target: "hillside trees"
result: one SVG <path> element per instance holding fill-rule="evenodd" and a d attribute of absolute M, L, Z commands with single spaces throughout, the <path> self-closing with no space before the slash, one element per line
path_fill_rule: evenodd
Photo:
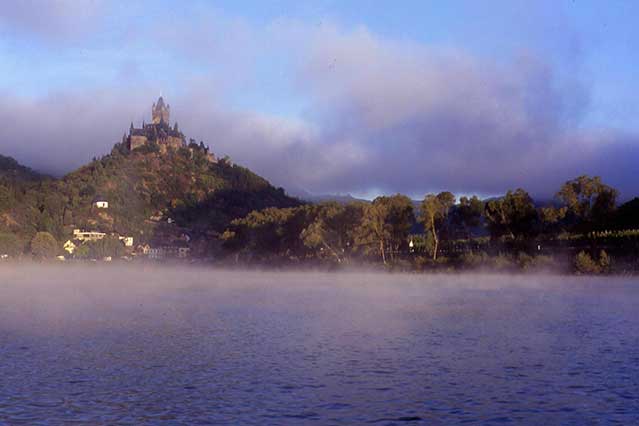
<path fill-rule="evenodd" d="M 102 259 L 107 257 L 120 258 L 125 252 L 124 246 L 120 240 L 116 237 L 109 236 L 93 242 L 87 242 L 79 247 L 87 247 L 89 257 L 96 259 Z M 85 252 L 83 248 L 78 255 L 84 255 Z"/>
<path fill-rule="evenodd" d="M 15 199 L 13 195 L 13 191 L 6 185 L 0 184 L 0 212 L 9 210 L 15 206 Z"/>
<path fill-rule="evenodd" d="M 0 233 L 0 255 L 7 255 L 13 257 L 20 255 L 23 251 L 23 245 L 16 235 L 12 233 L 6 233 L 2 232 L 4 233 Z"/>

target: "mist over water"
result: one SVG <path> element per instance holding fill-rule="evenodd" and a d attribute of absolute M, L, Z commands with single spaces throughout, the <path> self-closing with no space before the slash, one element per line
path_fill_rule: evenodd
<path fill-rule="evenodd" d="M 466 424 L 571 425 L 639 424 L 639 281 L 635 278 L 588 278 L 551 276 L 463 275 L 414 275 L 359 273 L 245 272 L 204 269 L 0 265 L 0 424 L 217 424 L 270 425 L 409 424 L 442 425 Z"/>

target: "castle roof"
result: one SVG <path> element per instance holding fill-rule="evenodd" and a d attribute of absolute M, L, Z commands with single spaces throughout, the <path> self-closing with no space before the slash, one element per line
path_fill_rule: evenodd
<path fill-rule="evenodd" d="M 130 132 L 130 135 L 135 136 L 146 136 L 147 134 L 146 130 L 144 129 L 133 128 Z"/>

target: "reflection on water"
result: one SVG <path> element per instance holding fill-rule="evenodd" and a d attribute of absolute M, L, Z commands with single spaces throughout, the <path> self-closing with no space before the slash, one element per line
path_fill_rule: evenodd
<path fill-rule="evenodd" d="M 217 272 L 213 270 L 32 269 L 0 270 L 0 424 L 190 424 L 299 425 L 303 424 L 446 425 L 462 424 L 573 425 L 639 424 L 639 282 L 635 279 L 547 277 L 450 276 Z"/>

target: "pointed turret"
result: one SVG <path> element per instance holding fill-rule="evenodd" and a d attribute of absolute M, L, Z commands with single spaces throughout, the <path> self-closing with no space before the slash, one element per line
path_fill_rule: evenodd
<path fill-rule="evenodd" d="M 152 111 L 152 116 L 153 124 L 158 124 L 162 122 L 168 124 L 170 115 L 170 107 L 167 103 L 166 106 L 162 96 L 160 96 L 157 102 L 153 104 Z"/>

